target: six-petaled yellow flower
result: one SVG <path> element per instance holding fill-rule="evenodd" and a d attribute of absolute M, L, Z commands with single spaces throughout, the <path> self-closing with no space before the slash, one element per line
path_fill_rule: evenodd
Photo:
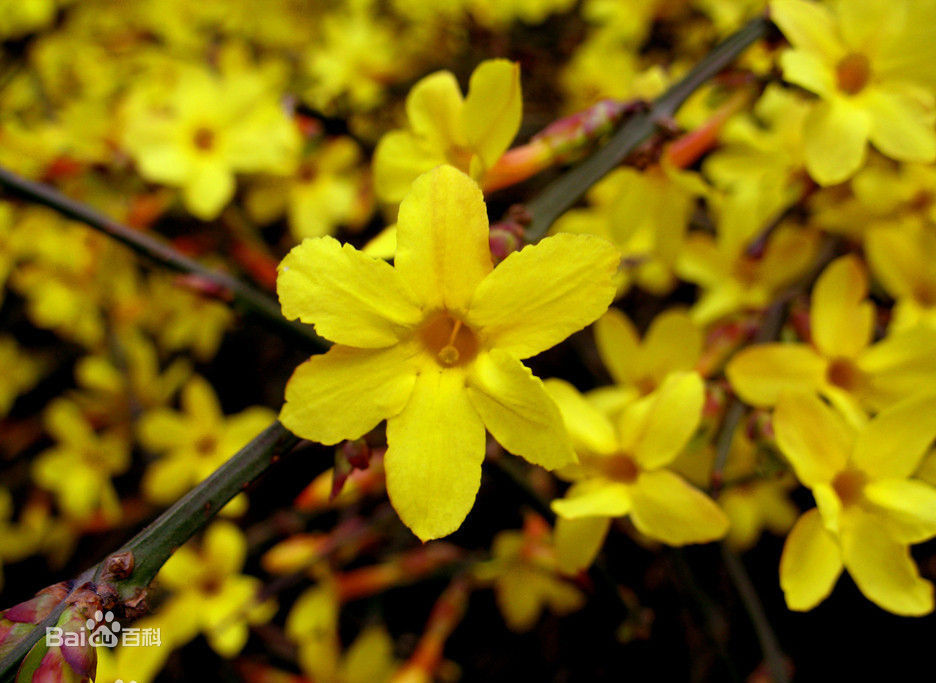
<path fill-rule="evenodd" d="M 619 255 L 608 242 L 592 236 L 557 235 L 509 255 L 495 270 L 492 265 L 486 211 L 480 189 L 470 178 L 452 167 L 442 166 L 420 177 L 400 206 L 396 258 L 393 266 L 330 238 L 307 239 L 286 257 L 279 268 L 278 291 L 285 316 L 314 324 L 318 333 L 336 345 L 297 368 L 287 386 L 281 421 L 299 436 L 327 444 L 362 436 L 386 418 L 388 447 L 385 459 L 388 495 L 403 521 L 423 540 L 444 536 L 458 528 L 471 508 L 478 490 L 485 447 L 485 428 L 509 451 L 550 469 L 570 464 L 576 459 L 557 408 L 539 381 L 521 361 L 554 345 L 599 317 L 613 300 Z"/>

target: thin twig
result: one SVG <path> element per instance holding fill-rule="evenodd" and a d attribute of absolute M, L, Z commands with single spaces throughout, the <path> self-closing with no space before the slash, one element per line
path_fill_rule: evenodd
<path fill-rule="evenodd" d="M 746 569 L 742 561 L 726 544 L 721 544 L 722 555 L 730 578 L 738 593 L 754 627 L 769 672 L 773 683 L 789 683 L 790 679 L 786 657 L 771 626 L 762 603 Z"/>
<path fill-rule="evenodd" d="M 0 185 L 14 195 L 49 208 L 68 218 L 81 222 L 111 237 L 153 262 L 171 270 L 196 276 L 216 288 L 220 294 L 230 295 L 234 303 L 266 320 L 312 349 L 324 349 L 328 344 L 315 334 L 311 326 L 287 320 L 282 316 L 279 304 L 271 297 L 230 275 L 204 266 L 197 261 L 182 254 L 161 240 L 113 220 L 88 205 L 68 197 L 48 185 L 31 181 L 5 168 L 0 167 Z"/>
<path fill-rule="evenodd" d="M 770 24 L 766 18 L 758 16 L 719 45 L 682 79 L 661 96 L 646 113 L 638 113 L 631 117 L 606 144 L 573 169 L 549 185 L 535 198 L 525 205 L 534 219 L 525 233 L 530 242 L 542 237 L 557 218 L 579 200 L 590 187 L 618 165 L 642 143 L 657 131 L 659 124 L 672 117 L 684 101 L 705 82 L 720 72 L 753 43 L 766 35 Z"/>

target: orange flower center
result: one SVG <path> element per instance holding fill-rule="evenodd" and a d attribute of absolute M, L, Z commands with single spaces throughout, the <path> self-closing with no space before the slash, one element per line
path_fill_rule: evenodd
<path fill-rule="evenodd" d="M 637 478 L 640 472 L 639 466 L 630 455 L 619 453 L 603 460 L 602 467 L 606 476 L 611 479 L 624 483 L 633 483 Z"/>
<path fill-rule="evenodd" d="M 193 142 L 196 148 L 205 151 L 210 150 L 214 146 L 215 138 L 213 131 L 207 128 L 203 127 L 196 130 L 193 136 Z"/>
<path fill-rule="evenodd" d="M 864 54 L 856 53 L 851 53 L 842 58 L 836 66 L 836 73 L 839 89 L 848 94 L 853 95 L 864 89 L 870 79 L 871 73 L 870 62 Z"/>
<path fill-rule="evenodd" d="M 921 282 L 914 288 L 913 295 L 914 299 L 922 306 L 927 308 L 936 306 L 936 286 L 930 282 Z"/>
<path fill-rule="evenodd" d="M 439 311 L 430 315 L 420 328 L 418 333 L 420 340 L 424 346 L 436 359 L 442 367 L 450 367 L 464 365 L 474 359 L 479 349 L 479 344 L 477 336 L 472 329 L 461 320 L 446 311 Z"/>
<path fill-rule="evenodd" d="M 197 452 L 203 455 L 207 455 L 214 452 L 217 446 L 217 441 L 215 437 L 210 435 L 206 435 L 198 439 L 195 444 Z"/>
<path fill-rule="evenodd" d="M 858 387 L 861 377 L 861 372 L 850 359 L 839 358 L 832 361 L 829 365 L 826 373 L 826 377 L 829 383 L 848 391 L 852 391 Z"/>
<path fill-rule="evenodd" d="M 832 484 L 833 488 L 845 507 L 857 503 L 861 496 L 862 490 L 867 480 L 866 476 L 862 472 L 855 470 L 845 470 L 837 475 Z"/>

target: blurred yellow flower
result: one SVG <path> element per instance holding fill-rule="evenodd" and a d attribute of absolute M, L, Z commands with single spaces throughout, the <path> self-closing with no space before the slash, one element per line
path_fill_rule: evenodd
<path fill-rule="evenodd" d="M 704 398 L 704 384 L 696 372 L 677 372 L 669 375 L 656 391 L 627 405 L 613 418 L 602 412 L 568 383 L 557 379 L 546 380 L 546 389 L 558 404 L 579 456 L 579 463 L 560 470 L 559 475 L 574 482 L 563 499 L 553 501 L 552 507 L 559 517 L 556 529 L 556 541 L 560 564 L 568 572 L 589 566 L 597 555 L 613 518 L 628 515 L 638 531 L 653 539 L 675 546 L 712 541 L 724 536 L 728 529 L 728 518 L 711 499 L 668 468 L 690 441 L 699 425 Z"/>
<path fill-rule="evenodd" d="M 483 61 L 472 73 L 467 97 L 463 98 L 457 81 L 451 72 L 439 71 L 424 78 L 414 85 L 405 101 L 409 129 L 391 131 L 382 137 L 375 152 L 373 167 L 376 194 L 381 201 L 392 203 L 401 201 L 417 176 L 441 164 L 452 165 L 483 185 L 484 174 L 496 163 L 515 137 L 521 123 L 522 101 L 519 66 L 505 59 Z"/>
<path fill-rule="evenodd" d="M 931 162 L 936 160 L 936 99 L 931 84 L 916 76 L 932 63 L 932 45 L 936 37 L 936 26 L 910 27 L 912 6 L 929 4 L 912 0 L 849 0 L 829 6 L 804 0 L 772 0 L 770 7 L 771 17 L 793 46 L 779 58 L 785 79 L 818 95 L 820 99 L 804 121 L 805 159 L 810 173 L 821 185 L 831 185 L 848 179 L 863 165 L 869 140 L 883 154 L 902 161 Z M 912 30 L 924 30 L 923 34 L 907 34 L 908 27 Z"/>
<path fill-rule="evenodd" d="M 912 476 L 936 434 L 936 399 L 931 395 L 908 399 L 889 408 L 856 430 L 813 394 L 786 393 L 781 396 L 774 414 L 774 426 L 779 446 L 792 465 L 799 480 L 811 489 L 818 506 L 799 517 L 786 542 L 780 564 L 780 580 L 789 608 L 808 611 L 829 595 L 844 567 L 864 595 L 878 606 L 897 614 L 917 616 L 930 613 L 934 608 L 932 583 L 921 578 L 907 546 L 936 537 L 936 488 Z"/>
<path fill-rule="evenodd" d="M 235 193 L 235 173 L 288 173 L 299 150 L 299 133 L 276 100 L 275 95 L 261 74 L 255 71 L 229 72 L 220 78 L 203 69 L 183 68 L 174 86 L 167 93 L 164 84 L 147 83 L 132 93 L 124 104 L 123 115 L 125 123 L 121 142 L 137 163 L 141 175 L 149 180 L 182 189 L 185 206 L 196 217 L 206 220 L 216 218 Z"/>
<path fill-rule="evenodd" d="M 602 315 L 612 299 L 619 256 L 609 243 L 591 236 L 556 235 L 509 255 L 496 269 L 492 267 L 486 210 L 480 189 L 470 178 L 450 166 L 441 166 L 418 179 L 400 207 L 396 258 L 393 266 L 329 238 L 307 239 L 282 261 L 277 286 L 285 317 L 313 324 L 320 335 L 337 343 L 326 354 L 315 356 L 296 369 L 286 388 L 286 402 L 279 419 L 299 436 L 327 444 L 360 437 L 386 418 L 388 445 L 385 461 L 389 497 L 403 521 L 423 540 L 446 535 L 458 528 L 471 508 L 478 490 L 485 449 L 485 427 L 506 449 L 548 469 L 571 463 L 575 457 L 555 406 L 536 377 L 520 361 L 553 346 Z"/>

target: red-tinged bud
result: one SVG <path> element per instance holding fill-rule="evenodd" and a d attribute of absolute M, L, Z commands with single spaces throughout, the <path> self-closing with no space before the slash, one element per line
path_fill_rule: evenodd
<path fill-rule="evenodd" d="M 42 590 L 33 598 L 8 609 L 3 612 L 2 617 L 11 622 L 37 624 L 50 614 L 56 606 L 64 600 L 70 590 L 67 582 L 60 582 Z"/>
<path fill-rule="evenodd" d="M 261 558 L 261 567 L 269 573 L 278 575 L 289 574 L 307 568 L 315 561 L 324 556 L 324 550 L 329 541 L 329 535 L 322 533 L 303 533 L 294 535 L 278 543 L 268 550 Z"/>
<path fill-rule="evenodd" d="M 50 162 L 46 167 L 42 180 L 47 183 L 70 178 L 80 174 L 84 169 L 84 165 L 79 161 L 66 156 L 59 156 Z"/>
<path fill-rule="evenodd" d="M 776 447 L 776 439 L 770 412 L 762 409 L 756 409 L 749 417 L 746 426 L 746 434 L 751 441 L 758 445 L 768 445 L 772 447 Z"/>
<path fill-rule="evenodd" d="M 36 643 L 21 664 L 16 680 L 29 681 L 33 683 L 86 683 L 94 678 L 97 663 L 96 650 L 89 640 L 92 630 L 87 627 L 88 617 L 87 606 L 82 599 L 70 606 L 62 613 L 55 626 L 47 629 L 45 638 Z"/>
<path fill-rule="evenodd" d="M 703 406 L 702 415 L 703 421 L 714 421 L 719 419 L 722 415 L 728 400 L 729 390 L 726 384 L 719 382 L 709 382 L 706 387 L 705 401 Z"/>
<path fill-rule="evenodd" d="M 346 440 L 335 451 L 334 465 L 331 490 L 329 496 L 332 501 L 340 494 L 349 476 L 353 470 L 364 470 L 369 466 L 371 453 L 370 448 L 365 440 L 362 438 L 354 440 Z"/>
<path fill-rule="evenodd" d="M 314 512 L 338 507 L 355 502 L 365 495 L 382 492 L 384 487 L 383 451 L 372 451 L 369 466 L 365 469 L 352 469 L 348 475 L 339 495 L 335 500 L 331 497 L 333 470 L 329 470 L 316 478 L 295 498 L 294 505 L 297 510 L 305 512 Z"/>
<path fill-rule="evenodd" d="M 495 265 L 503 260 L 512 253 L 519 250 L 523 245 L 523 240 L 517 237 L 515 230 L 509 229 L 513 227 L 503 223 L 499 223 L 491 227 L 489 235 L 489 240 L 491 255 Z"/>
<path fill-rule="evenodd" d="M 136 195 L 131 199 L 125 219 L 127 224 L 132 227 L 140 230 L 148 228 L 166 211 L 172 200 L 172 194 L 165 191 L 159 191 L 151 193 Z"/>

